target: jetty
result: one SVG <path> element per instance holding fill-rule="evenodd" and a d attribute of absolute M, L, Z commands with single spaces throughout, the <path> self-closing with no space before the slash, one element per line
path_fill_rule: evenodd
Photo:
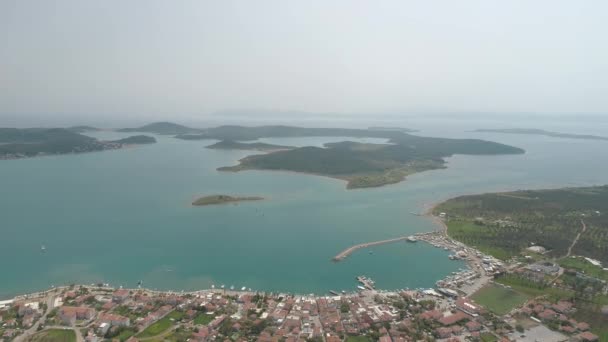
<path fill-rule="evenodd" d="M 402 241 L 409 238 L 405 236 L 401 237 L 378 241 L 363 243 L 352 246 L 344 250 L 335 256 L 332 260 L 336 262 L 342 261 L 347 257 L 354 252 L 359 249 L 380 245 Z"/>

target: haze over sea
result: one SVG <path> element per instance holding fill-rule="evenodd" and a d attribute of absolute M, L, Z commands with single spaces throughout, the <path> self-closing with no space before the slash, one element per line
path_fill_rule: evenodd
<path fill-rule="evenodd" d="M 157 135 L 158 144 L 105 152 L 0 161 L 0 203 L 3 231 L 0 253 L 0 298 L 69 283 L 106 283 L 134 288 L 140 279 L 147 288 L 190 290 L 223 284 L 260 290 L 323 294 L 330 290 L 355 290 L 355 276 L 363 274 L 372 277 L 381 289 L 431 287 L 439 279 L 465 265 L 461 262 L 448 260 L 448 252 L 420 243 L 398 243 L 360 250 L 339 264 L 329 260 L 341 250 L 353 244 L 412 234 L 438 228 L 427 218 L 410 214 L 423 212 L 430 204 L 456 195 L 505 190 L 608 184 L 608 142 L 519 135 L 466 132 L 478 128 L 530 127 L 572 133 L 608 135 L 607 123 L 539 122 L 512 123 L 416 119 L 389 123 L 421 130 L 418 134 L 428 136 L 480 138 L 504 143 L 527 149 L 524 155 L 488 156 L 455 156 L 448 159 L 448 168 L 416 174 L 399 184 L 372 189 L 346 190 L 344 182 L 328 178 L 293 173 L 258 171 L 223 173 L 215 171 L 217 167 L 236 164 L 237 160 L 255 152 L 213 150 L 203 148 L 215 141 L 184 141 Z M 268 200 L 224 206 L 192 207 L 189 203 L 199 195 L 226 194 L 262 196 Z M 354 138 L 318 138 L 262 139 L 262 141 L 286 145 L 319 145 Z M 339 122 L 299 122 L 290 124 L 325 127 L 384 125 L 388 123 L 358 121 L 352 125 Z M 91 135 L 101 138 L 123 137 L 129 135 L 112 132 L 98 132 Z M 357 141 L 382 142 L 377 139 L 357 139 Z M 46 252 L 41 252 L 40 245 L 46 245 Z"/>

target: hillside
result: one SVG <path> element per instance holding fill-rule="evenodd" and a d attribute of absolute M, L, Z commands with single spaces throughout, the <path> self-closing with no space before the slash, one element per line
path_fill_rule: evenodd
<path fill-rule="evenodd" d="M 295 147 L 290 146 L 276 145 L 258 142 L 252 143 L 245 143 L 229 140 L 223 140 L 214 144 L 205 147 L 211 149 L 244 150 L 267 151 L 273 151 L 291 149 Z"/>
<path fill-rule="evenodd" d="M 159 134 L 164 135 L 176 135 L 194 133 L 200 132 L 200 129 L 192 128 L 177 124 L 169 122 L 156 122 L 139 127 L 135 128 L 123 128 L 116 131 L 123 132 L 143 132 Z"/>
<path fill-rule="evenodd" d="M 592 135 L 580 134 L 572 134 L 556 132 L 548 131 L 539 129 L 512 128 L 514 129 L 478 129 L 474 132 L 486 132 L 499 133 L 512 134 L 535 135 L 539 135 L 552 137 L 563 138 L 577 139 L 598 140 L 608 140 L 608 137 Z"/>
<path fill-rule="evenodd" d="M 572 253 L 608 262 L 608 186 L 580 188 L 568 188 L 553 190 L 520 191 L 504 193 L 497 193 L 459 197 L 447 201 L 434 208 L 434 215 L 444 211 L 448 217 L 449 236 L 499 257 L 506 258 L 518 254 L 533 243 L 537 244 L 547 249 L 550 255 L 557 257 L 564 256 L 578 233 L 582 231 L 583 221 L 587 228 L 572 249 Z"/>
<path fill-rule="evenodd" d="M 241 159 L 239 165 L 219 168 L 220 171 L 237 171 L 253 169 L 268 170 L 281 170 L 301 172 L 332 177 L 349 181 L 347 188 L 375 187 L 400 182 L 409 174 L 444 167 L 444 162 L 442 158 L 458 153 L 471 154 L 490 154 L 523 153 L 523 150 L 505 145 L 477 140 L 465 140 L 426 138 L 406 135 L 403 139 L 395 137 L 396 144 L 366 144 L 354 142 L 326 143 L 325 148 L 313 147 L 303 147 L 285 151 L 280 151 L 262 155 L 254 155 Z"/>

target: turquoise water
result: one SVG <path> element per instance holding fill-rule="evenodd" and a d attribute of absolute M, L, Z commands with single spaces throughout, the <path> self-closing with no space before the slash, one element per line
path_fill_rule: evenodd
<path fill-rule="evenodd" d="M 254 171 L 224 174 L 214 170 L 220 166 L 231 165 L 251 152 L 210 150 L 203 147 L 215 141 L 184 141 L 158 136 L 159 143 L 116 151 L 4 161 L 0 161 L 1 191 L 0 298 L 61 284 L 102 282 L 133 287 L 141 279 L 148 288 L 190 290 L 223 284 L 262 290 L 304 293 L 324 293 L 330 290 L 353 290 L 356 286 L 354 276 L 365 274 L 376 280 L 378 287 L 387 289 L 429 287 L 439 279 L 465 265 L 447 258 L 448 252 L 423 244 L 396 243 L 359 251 L 339 264 L 329 260 L 341 250 L 353 244 L 411 234 L 436 228 L 428 219 L 409 214 L 422 211 L 426 205 L 455 195 L 510 189 L 552 187 L 608 183 L 608 158 L 598 158 L 598 151 L 605 151 L 608 143 L 554 138 L 478 134 L 477 137 L 514 144 L 528 150 L 525 155 L 503 156 L 456 156 L 448 159 L 450 168 L 417 174 L 400 184 L 374 189 L 347 191 L 344 182 L 328 178 L 291 173 Z M 190 202 L 198 196 L 215 193 L 264 196 L 268 200 L 226 206 L 192 207 Z M 345 140 L 341 138 L 263 139 L 285 145 L 320 145 L 324 142 Z M 424 134 L 447 136 L 471 136 L 462 132 L 430 131 Z M 107 137 L 121 134 L 101 132 L 98 136 Z M 46 246 L 46 253 L 39 251 L 42 244 Z"/>

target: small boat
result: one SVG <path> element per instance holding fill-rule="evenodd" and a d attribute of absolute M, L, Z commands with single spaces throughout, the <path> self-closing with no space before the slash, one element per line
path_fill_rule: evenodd
<path fill-rule="evenodd" d="M 366 288 L 362 286 L 358 286 L 356 287 L 360 290 L 366 290 Z"/>
<path fill-rule="evenodd" d="M 223 285 L 222 283 L 221 288 L 224 289 L 225 287 L 224 283 Z"/>
<path fill-rule="evenodd" d="M 246 287 L 242 287 L 241 290 L 241 291 L 245 291 L 246 289 Z"/>
<path fill-rule="evenodd" d="M 46 248 L 45 245 L 41 245 L 41 249 L 40 247 L 41 252 L 46 252 Z"/>
<path fill-rule="evenodd" d="M 414 236 L 410 236 L 407 238 L 407 242 L 416 242 L 418 241 L 416 237 Z"/>
<path fill-rule="evenodd" d="M 230 288 L 230 290 L 234 290 L 234 286 L 232 285 Z"/>
<path fill-rule="evenodd" d="M 333 290 L 329 290 L 329 293 L 333 295 L 338 296 L 339 294 L 339 293 Z"/>

